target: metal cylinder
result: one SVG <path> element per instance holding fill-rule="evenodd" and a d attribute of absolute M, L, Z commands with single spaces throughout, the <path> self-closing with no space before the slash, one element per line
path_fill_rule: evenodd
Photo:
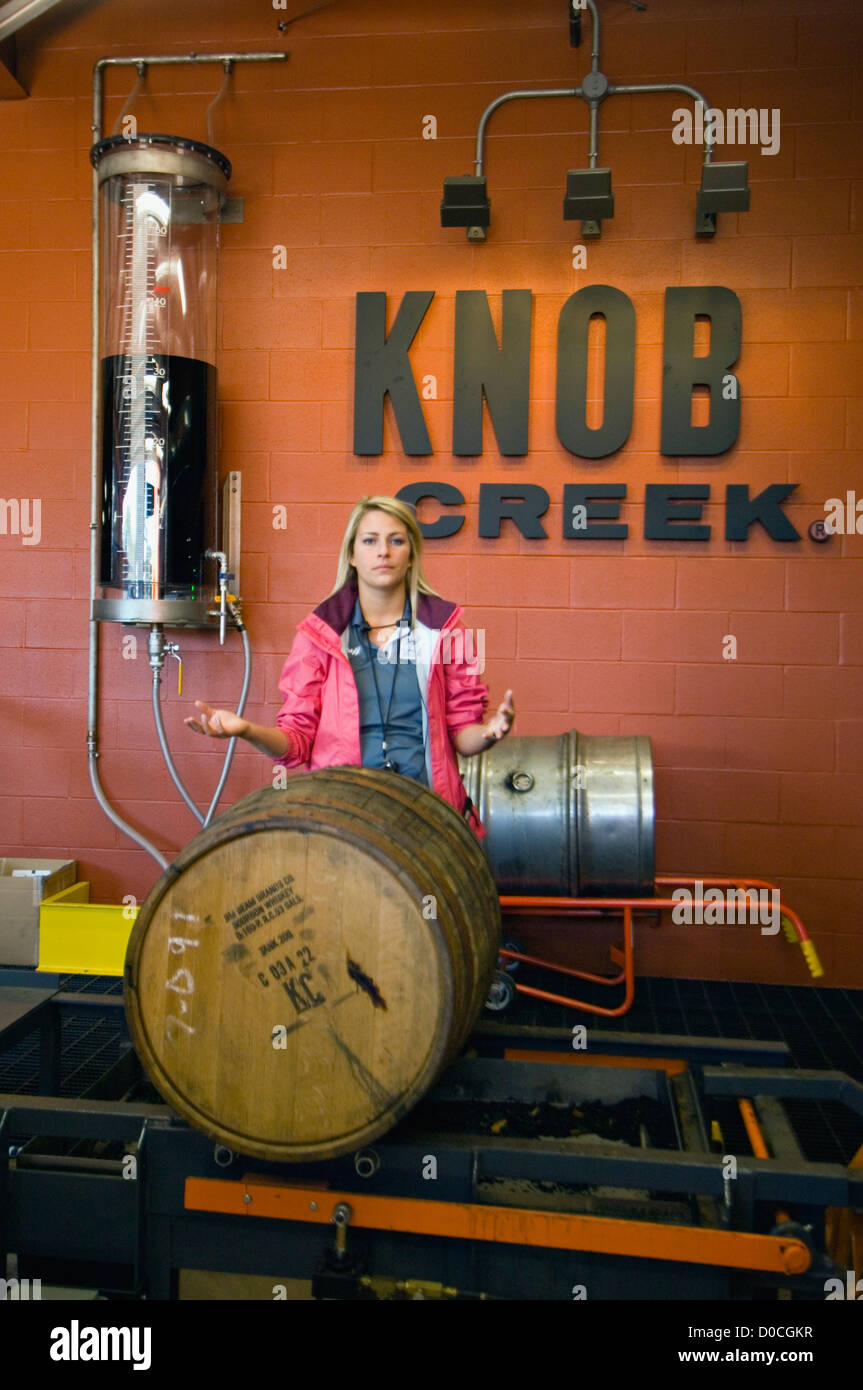
<path fill-rule="evenodd" d="M 216 284 L 220 205 L 230 174 L 230 165 L 222 154 L 198 141 L 148 134 L 102 140 L 90 151 L 100 187 L 101 259 L 100 323 L 102 471 L 101 582 L 107 591 L 94 607 L 96 618 L 135 622 L 206 623 L 208 610 L 204 571 L 207 554 L 216 545 L 216 368 Z"/>
<path fill-rule="evenodd" d="M 654 892 L 654 811 L 651 739 L 644 736 L 591 736 L 572 730 L 557 736 L 508 737 L 478 757 L 458 759 L 464 784 L 488 833 L 482 842 L 499 892 L 503 895 L 596 896 L 645 896 Z"/>

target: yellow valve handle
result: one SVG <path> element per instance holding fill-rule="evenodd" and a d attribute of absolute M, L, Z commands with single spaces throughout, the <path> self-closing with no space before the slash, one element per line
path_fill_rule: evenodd
<path fill-rule="evenodd" d="M 178 695 L 182 696 L 182 660 L 176 647 L 176 644 L 172 644 L 170 648 L 166 648 L 171 656 L 172 656 L 178 661 Z"/>

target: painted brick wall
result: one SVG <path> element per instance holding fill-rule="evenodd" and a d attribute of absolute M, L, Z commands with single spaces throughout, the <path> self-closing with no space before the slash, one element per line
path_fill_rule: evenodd
<path fill-rule="evenodd" d="M 781 149 L 774 156 L 718 148 L 717 158 L 749 158 L 752 211 L 722 216 L 714 241 L 692 236 L 700 153 L 670 140 L 676 96 L 618 97 L 602 106 L 600 164 L 611 164 L 617 210 L 579 272 L 570 263 L 578 225 L 560 220 L 565 170 L 587 164 L 586 106 L 566 100 L 511 104 L 492 121 L 487 166 L 494 224 L 485 246 L 438 225 L 442 177 L 470 170 L 477 119 L 489 100 L 512 87 L 576 85 L 589 66 L 589 43 L 570 49 L 560 0 L 337 1 L 279 33 L 287 12 L 263 0 L 100 2 L 59 7 L 18 36 L 19 74 L 30 98 L 0 102 L 0 497 L 42 499 L 41 543 L 0 534 L 0 853 L 74 856 L 102 902 L 145 893 L 155 877 L 152 861 L 115 832 L 91 799 L 85 761 L 89 482 L 90 121 L 92 64 L 99 55 L 288 47 L 287 64 L 236 68 L 229 95 L 216 112 L 215 140 L 234 163 L 233 193 L 245 197 L 245 223 L 224 227 L 220 293 L 220 467 L 244 473 L 243 593 L 256 657 L 249 716 L 272 723 L 278 706 L 277 679 L 297 621 L 332 587 L 338 543 L 353 499 L 427 476 L 457 483 L 468 499 L 462 532 L 427 547 L 431 582 L 467 607 L 466 622 L 487 629 L 487 675 L 495 702 L 514 687 L 520 733 L 649 733 L 655 746 L 659 869 L 775 878 L 814 934 L 830 983 L 863 985 L 861 843 L 863 796 L 863 549 L 854 535 L 816 546 L 806 532 L 829 498 L 863 486 L 863 12 L 855 0 L 652 0 L 647 12 L 603 2 L 602 68 L 615 82 L 688 81 L 714 105 L 781 109 Z M 743 303 L 742 424 L 736 447 L 720 459 L 667 459 L 658 454 L 664 288 L 699 283 L 728 285 Z M 566 296 L 588 283 L 610 283 L 630 295 L 637 314 L 636 401 L 631 439 L 611 460 L 581 464 L 554 436 L 555 323 Z M 534 290 L 530 456 L 501 459 L 487 420 L 483 458 L 455 460 L 450 451 L 454 291 L 484 288 L 498 314 L 500 290 Z M 352 455 L 354 294 L 385 289 L 393 308 L 409 288 L 437 291 L 411 352 L 416 376 L 436 375 L 439 399 L 425 403 L 434 459 L 405 459 L 390 415 L 381 459 Z M 121 659 L 122 628 L 103 627 L 101 739 L 103 784 L 127 816 L 172 852 L 194 832 L 156 752 L 144 641 L 137 662 Z M 809 978 L 798 950 L 751 927 L 668 927 L 641 935 L 640 968 L 676 975 L 800 982 Z M 206 138 L 205 109 L 220 85 L 218 68 L 153 69 L 133 111 L 140 127 Z M 786 511 L 804 538 L 784 546 L 754 527 L 746 544 L 725 542 L 721 501 L 727 482 L 779 482 L 800 484 Z M 579 544 L 561 539 L 563 484 L 596 478 L 627 482 L 629 540 Z M 710 481 L 709 543 L 652 542 L 642 539 L 645 482 Z M 537 482 L 551 494 L 546 541 L 525 540 L 507 523 L 498 541 L 477 538 L 479 482 Z M 198 634 L 184 638 L 186 694 L 228 704 L 240 687 L 240 654 Z M 218 776 L 218 754 L 187 735 L 169 670 L 165 714 L 180 769 L 202 801 Z M 269 779 L 267 761 L 243 747 L 227 788 L 230 801 Z M 133 82 L 128 69 L 107 75 L 106 131 L 112 128 Z M 738 638 L 737 662 L 721 659 L 725 634 Z M 288 505 L 288 530 L 273 530 L 274 505 Z M 598 952 L 599 933 L 579 929 L 579 942 Z M 421 138 L 427 114 L 437 117 L 437 140 Z M 275 245 L 288 247 L 287 269 L 273 266 Z"/>

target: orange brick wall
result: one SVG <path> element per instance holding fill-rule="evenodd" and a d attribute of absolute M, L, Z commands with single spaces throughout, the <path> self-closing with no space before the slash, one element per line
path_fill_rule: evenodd
<path fill-rule="evenodd" d="M 855 0 L 652 0 L 646 13 L 603 0 L 602 68 L 614 82 L 688 81 L 715 105 L 781 109 L 781 152 L 717 148 L 717 158 L 749 159 L 752 211 L 721 216 L 714 241 L 692 235 L 700 151 L 670 141 L 675 95 L 613 98 L 600 111 L 600 164 L 611 164 L 617 210 L 579 272 L 570 265 L 579 226 L 560 219 L 565 170 L 587 164 L 586 105 L 566 100 L 511 104 L 491 122 L 487 166 L 493 223 L 485 246 L 438 225 L 442 177 L 471 170 L 476 121 L 489 99 L 513 87 L 575 85 L 588 68 L 590 43 L 570 49 L 561 0 L 339 0 L 278 33 L 287 14 L 265 0 L 102 2 L 55 10 L 18 35 L 19 75 L 30 98 L 0 102 L 0 496 L 42 498 L 42 543 L 0 534 L 0 839 L 6 855 L 74 855 L 101 901 L 147 892 L 156 867 L 99 812 L 89 790 L 85 757 L 89 486 L 90 119 L 92 62 L 101 55 L 288 47 L 287 64 L 239 68 L 216 115 L 215 142 L 234 162 L 232 192 L 245 198 L 245 223 L 224 227 L 220 293 L 220 465 L 244 473 L 243 593 L 256 658 L 249 715 L 272 723 L 278 706 L 277 679 L 297 621 L 333 586 L 337 548 L 352 500 L 424 477 L 456 482 L 469 500 L 461 533 L 427 547 L 431 582 L 466 605 L 466 622 L 487 629 L 487 676 L 495 702 L 514 687 L 520 733 L 597 732 L 652 735 L 656 768 L 659 870 L 749 874 L 775 879 L 815 936 L 830 984 L 863 984 L 861 846 L 863 811 L 863 552 L 856 536 L 815 546 L 806 531 L 828 497 L 863 488 L 863 11 Z M 742 423 L 737 445 L 721 459 L 667 459 L 658 454 L 664 288 L 697 283 L 728 285 L 743 302 Z M 580 464 L 554 434 L 555 323 L 565 297 L 588 283 L 610 283 L 630 295 L 637 314 L 636 401 L 631 439 L 613 459 Z M 455 459 L 450 452 L 454 291 L 481 287 L 498 313 L 500 290 L 534 290 L 530 455 L 501 459 L 487 420 L 483 458 Z M 415 375 L 436 374 L 440 399 L 424 403 L 435 457 L 404 459 L 390 415 L 381 459 L 352 455 L 353 303 L 358 290 L 386 290 L 393 310 L 407 289 L 437 291 L 411 352 Z M 121 627 L 103 626 L 101 769 L 106 789 L 129 818 L 172 852 L 195 831 L 155 751 L 144 638 L 137 663 L 121 659 Z M 801 953 L 753 928 L 670 927 L 640 934 L 640 968 L 673 975 L 805 982 Z M 202 801 L 217 778 L 219 757 L 182 730 L 191 697 L 228 704 L 240 687 L 239 643 L 222 652 L 209 635 L 183 637 L 187 699 L 178 699 L 169 668 L 165 717 L 181 771 Z M 206 138 L 205 111 L 222 78 L 218 68 L 153 69 L 134 111 L 139 127 Z M 747 544 L 725 542 L 721 502 L 727 482 L 799 482 L 788 512 L 804 539 L 784 546 L 754 527 Z M 628 541 L 577 543 L 561 539 L 563 483 L 597 478 L 628 483 Z M 642 539 L 645 482 L 710 481 L 709 543 L 652 542 Z M 477 538 L 479 482 L 538 482 L 552 494 L 544 541 L 527 541 L 508 523 L 498 541 Z M 242 747 L 227 792 L 230 801 L 268 780 L 266 760 Z M 107 74 L 106 131 L 116 120 L 134 79 L 130 69 Z M 272 507 L 289 505 L 288 531 L 273 531 Z M 722 661 L 723 635 L 738 637 L 738 661 Z M 273 269 L 273 245 L 288 246 L 288 268 Z M 424 115 L 437 116 L 438 139 L 422 139 Z"/>

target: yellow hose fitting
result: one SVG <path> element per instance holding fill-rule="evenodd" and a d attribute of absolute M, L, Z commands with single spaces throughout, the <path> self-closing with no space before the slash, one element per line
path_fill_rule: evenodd
<path fill-rule="evenodd" d="M 801 947 L 812 977 L 817 978 L 823 976 L 824 972 L 818 956 L 814 942 L 811 940 L 805 940 L 801 942 Z"/>

